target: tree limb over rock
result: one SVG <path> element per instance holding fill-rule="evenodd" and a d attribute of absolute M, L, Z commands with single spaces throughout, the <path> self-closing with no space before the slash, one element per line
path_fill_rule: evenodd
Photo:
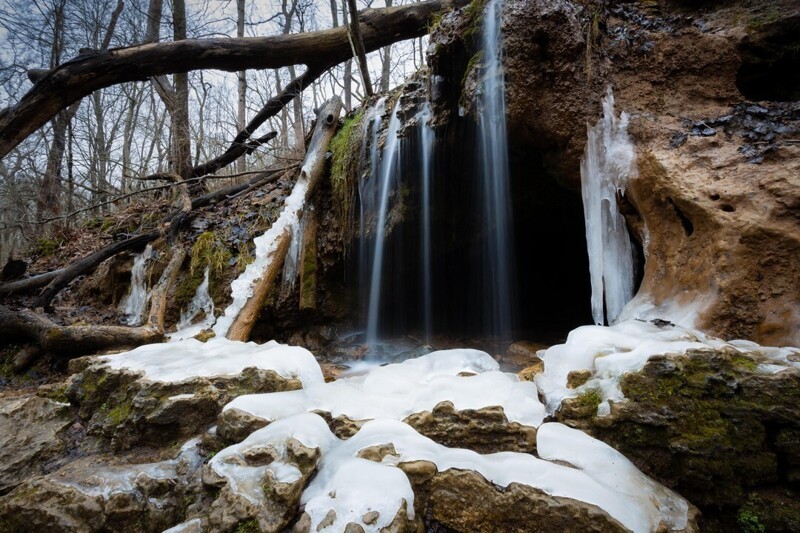
<path fill-rule="evenodd" d="M 125 82 L 145 80 L 154 76 L 203 69 L 215 69 L 233 72 L 249 69 L 279 68 L 292 65 L 305 64 L 311 70 L 326 69 L 352 57 L 346 26 L 326 30 L 268 37 L 199 39 L 147 44 L 105 51 L 101 54 L 78 57 L 59 66 L 42 77 L 16 105 L 0 111 L 0 158 L 63 109 L 96 90 Z M 364 10 L 358 16 L 365 50 L 369 52 L 402 40 L 418 37 L 426 34 L 435 14 L 447 8 L 466 5 L 467 0 L 430 0 L 423 3 L 397 7 Z"/>
<path fill-rule="evenodd" d="M 65 326 L 59 325 L 43 315 L 27 310 L 13 310 L 0 305 L 0 337 L 6 339 L 24 339 L 36 342 L 45 352 L 64 357 L 71 357 L 113 348 L 131 348 L 144 344 L 159 342 L 163 340 L 163 336 L 156 328 L 147 326 L 134 328 L 122 326 Z"/>

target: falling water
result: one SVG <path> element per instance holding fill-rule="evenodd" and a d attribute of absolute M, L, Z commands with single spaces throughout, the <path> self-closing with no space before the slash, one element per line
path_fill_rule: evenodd
<path fill-rule="evenodd" d="M 434 140 L 434 132 L 429 123 L 431 116 L 430 104 L 426 102 L 423 106 L 419 116 L 419 126 L 421 151 L 422 200 L 421 198 L 422 222 L 422 244 L 423 298 L 423 312 L 424 336 L 426 341 L 430 341 L 432 330 L 432 267 L 431 244 L 431 184 L 432 162 L 432 151 Z"/>
<path fill-rule="evenodd" d="M 368 112 L 364 120 L 365 128 L 369 128 L 369 174 L 367 179 L 359 179 L 358 185 L 359 197 L 359 229 L 360 233 L 359 258 L 359 274 L 360 286 L 366 288 L 369 284 L 369 252 L 368 241 L 366 237 L 367 215 L 374 211 L 377 188 L 375 184 L 377 180 L 380 153 L 378 148 L 379 134 L 382 118 L 385 113 L 385 107 L 386 97 L 380 99 Z M 367 291 L 362 291 L 362 309 L 367 310 L 369 296 Z M 362 143 L 361 161 L 364 165 L 366 161 L 366 143 Z"/>
<path fill-rule="evenodd" d="M 615 116 L 613 95 L 610 86 L 603 102 L 603 116 L 594 127 L 588 127 L 588 137 L 584 155 L 581 164 L 581 181 L 592 291 L 591 302 L 593 318 L 596 324 L 603 325 L 605 319 L 610 324 L 618 317 L 624 306 L 633 296 L 634 282 L 633 267 L 633 253 L 630 239 L 624 219 L 618 210 L 617 193 L 624 193 L 629 179 L 637 174 L 634 148 L 627 134 L 628 115 L 623 112 L 619 118 Z M 603 302 L 605 295 L 605 317 Z"/>
<path fill-rule="evenodd" d="M 206 267 L 203 280 L 196 290 L 192 300 L 186 310 L 182 312 L 177 327 L 178 331 L 184 330 L 189 327 L 200 312 L 204 312 L 204 317 L 201 323 L 195 325 L 198 332 L 213 325 L 215 321 L 214 310 L 214 303 L 209 293 L 209 268 Z"/>
<path fill-rule="evenodd" d="M 149 299 L 149 295 L 146 285 L 146 276 L 147 262 L 152 256 L 152 246 L 148 244 L 142 253 L 136 256 L 131 271 L 131 289 L 129 294 L 124 298 L 120 304 L 120 308 L 126 316 L 125 323 L 132 326 L 140 325 Z"/>
<path fill-rule="evenodd" d="M 379 188 L 379 200 L 374 240 L 374 248 L 371 267 L 370 285 L 368 307 L 366 340 L 367 344 L 374 344 L 377 340 L 383 264 L 385 228 L 389 206 L 389 198 L 392 178 L 398 165 L 399 147 L 398 132 L 401 124 L 397 113 L 400 103 L 399 98 L 393 109 L 381 158 L 380 167 L 373 166 L 373 175 L 371 179 L 378 179 L 376 184 Z M 379 174 L 375 174 L 375 169 L 379 170 Z"/>
<path fill-rule="evenodd" d="M 502 62 L 502 35 L 501 31 L 503 4 L 502 0 L 490 0 L 484 20 L 483 37 L 483 55 L 485 63 L 485 71 L 481 83 L 478 101 L 479 143 L 482 160 L 483 190 L 483 214 L 487 235 L 484 253 L 484 296 L 489 315 L 488 319 L 490 330 L 495 339 L 500 341 L 510 339 L 512 326 L 512 306 L 510 284 L 512 264 L 510 245 L 512 233 L 507 144 L 504 72 Z"/>

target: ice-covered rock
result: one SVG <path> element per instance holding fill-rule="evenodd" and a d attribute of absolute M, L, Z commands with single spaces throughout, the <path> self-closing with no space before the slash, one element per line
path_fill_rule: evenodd
<path fill-rule="evenodd" d="M 202 461 L 197 452 L 197 440 L 191 440 L 184 445 L 175 459 L 156 463 L 140 464 L 99 465 L 96 456 L 80 459 L 47 476 L 34 478 L 21 485 L 0 500 L 0 521 L 3 531 L 50 531 L 73 532 L 128 531 L 162 531 L 180 520 L 186 497 L 190 497 L 192 479 L 198 472 Z"/>
<path fill-rule="evenodd" d="M 448 350 L 435 352 L 397 364 L 376 367 L 365 374 L 328 383 L 312 384 L 301 390 L 277 394 L 243 395 L 225 406 L 219 421 L 220 434 L 231 440 L 239 440 L 249 432 L 270 422 L 290 415 L 312 411 L 322 413 L 351 428 L 340 433 L 346 435 L 353 434 L 352 423 L 377 418 L 387 418 L 420 422 L 419 430 L 429 429 L 434 433 L 449 433 L 454 440 L 459 434 L 490 446 L 492 434 L 507 431 L 518 436 L 513 438 L 521 449 L 531 449 L 535 428 L 544 418 L 544 408 L 538 400 L 538 393 L 533 383 L 522 381 L 515 375 L 499 372 L 497 363 L 488 354 L 475 350 Z M 473 424 L 469 416 L 458 416 L 457 411 L 477 411 L 489 408 L 499 409 L 501 412 L 484 413 L 486 424 Z M 471 430 L 452 431 L 454 426 L 463 421 Z M 468 440 L 459 445 L 469 446 Z"/>
<path fill-rule="evenodd" d="M 640 320 L 628 320 L 609 327 L 597 326 L 582 326 L 569 333 L 566 343 L 549 348 L 544 355 L 544 372 L 536 376 L 536 384 L 544 396 L 548 414 L 555 413 L 567 398 L 584 399 L 595 406 L 599 415 L 609 414 L 611 407 L 610 402 L 621 402 L 625 398 L 618 384 L 624 373 L 641 370 L 652 356 L 667 354 L 681 354 L 691 350 L 728 350 L 738 353 L 747 353 L 757 361 L 764 363 L 763 372 L 770 372 L 800 365 L 788 359 L 790 354 L 800 354 L 800 350 L 793 348 L 777 348 L 763 347 L 742 341 L 726 342 L 695 330 L 678 326 L 665 321 L 655 320 L 648 322 Z M 582 371 L 588 371 L 588 379 L 582 379 L 579 386 L 570 386 L 576 383 L 569 378 Z"/>
<path fill-rule="evenodd" d="M 303 348 L 286 346 L 273 342 L 262 345 L 232 341 L 222 338 L 216 338 L 205 343 L 192 339 L 162 344 L 147 345 L 125 353 L 95 358 L 86 358 L 75 365 L 88 365 L 73 378 L 66 394 L 79 408 L 79 416 L 89 420 L 89 432 L 112 438 L 115 449 L 126 448 L 137 442 L 159 443 L 197 433 L 198 429 L 212 422 L 225 404 L 240 394 L 291 390 L 323 381 L 321 370 L 312 354 Z"/>

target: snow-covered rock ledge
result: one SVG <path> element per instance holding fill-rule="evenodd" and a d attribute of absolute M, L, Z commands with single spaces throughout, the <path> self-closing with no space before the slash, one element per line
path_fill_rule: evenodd
<path fill-rule="evenodd" d="M 116 449 L 126 448 L 138 442 L 157 444 L 188 436 L 213 422 L 223 406 L 236 396 L 249 393 L 293 390 L 323 381 L 321 370 L 313 355 L 303 348 L 283 345 L 273 342 L 261 345 L 214 338 L 205 343 L 192 339 L 162 344 L 145 345 L 128 352 L 100 357 L 89 357 L 74 361 L 73 368 L 81 368 L 80 372 L 72 377 L 66 392 L 69 399 L 79 407 L 78 416 L 87 420 L 90 433 L 109 437 Z"/>

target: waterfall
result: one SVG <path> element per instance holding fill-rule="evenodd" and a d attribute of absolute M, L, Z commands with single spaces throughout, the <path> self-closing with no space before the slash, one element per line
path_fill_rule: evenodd
<path fill-rule="evenodd" d="M 215 321 L 214 310 L 214 303 L 209 294 L 209 268 L 206 267 L 203 280 L 196 290 L 192 300 L 186 310 L 182 312 L 176 329 L 180 331 L 185 329 L 192 325 L 192 322 L 201 311 L 204 312 L 204 320 L 194 328 L 198 332 L 213 325 Z"/>
<path fill-rule="evenodd" d="M 587 127 L 588 137 L 584 155 L 581 162 L 581 183 L 592 289 L 591 304 L 594 322 L 599 325 L 614 322 L 627 302 L 633 297 L 634 281 L 633 268 L 633 251 L 625 221 L 619 211 L 617 203 L 617 193 L 624 193 L 629 179 L 637 175 L 634 148 L 627 133 L 628 116 L 623 112 L 618 119 L 615 115 L 613 94 L 610 85 L 603 101 L 603 116 L 594 127 Z M 605 315 L 603 302 L 605 296 Z"/>
<path fill-rule="evenodd" d="M 425 102 L 419 116 L 419 127 L 420 139 L 422 190 L 421 198 L 422 246 L 423 294 L 422 298 L 423 310 L 423 323 L 424 339 L 429 342 L 432 334 L 432 266 L 431 243 L 431 190 L 432 152 L 434 140 L 434 132 L 429 123 L 431 116 L 430 104 Z"/>
<path fill-rule="evenodd" d="M 512 264 L 510 244 L 513 240 L 512 231 L 509 183 L 504 73 L 502 61 L 502 18 L 503 0 L 490 0 L 484 19 L 483 34 L 483 53 L 485 71 L 479 88 L 478 101 L 479 144 L 482 164 L 483 196 L 483 222 L 487 232 L 484 253 L 484 299 L 488 315 L 488 325 L 493 336 L 498 340 L 510 340 L 512 328 L 512 307 L 511 292 Z"/>
<path fill-rule="evenodd" d="M 124 298 L 120 304 L 120 310 L 126 315 L 125 322 L 127 325 L 136 326 L 140 325 L 150 296 L 146 286 L 146 278 L 147 262 L 151 257 L 153 253 L 152 247 L 149 243 L 142 253 L 136 256 L 131 271 L 131 289 L 129 294 Z"/>
<path fill-rule="evenodd" d="M 399 142 L 398 133 L 401 124 L 398 114 L 401 99 L 398 98 L 391 115 L 384 147 L 382 151 L 380 165 L 373 166 L 370 180 L 375 181 L 372 186 L 378 186 L 378 196 L 377 217 L 372 258 L 368 307 L 366 341 L 369 345 L 377 342 L 383 265 L 385 232 L 392 178 L 397 171 L 399 156 Z"/>

